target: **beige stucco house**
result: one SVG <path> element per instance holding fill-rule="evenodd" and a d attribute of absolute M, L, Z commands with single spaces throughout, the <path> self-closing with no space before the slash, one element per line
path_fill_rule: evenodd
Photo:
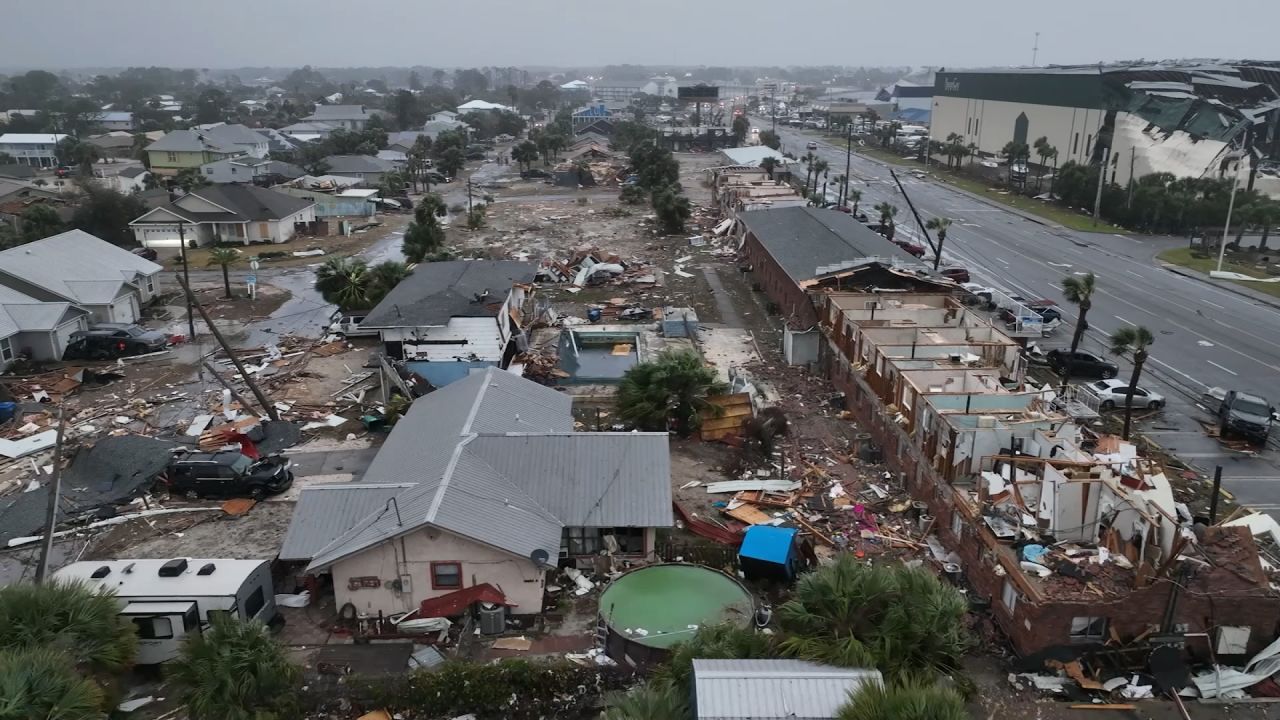
<path fill-rule="evenodd" d="M 668 440 L 665 433 L 575 433 L 569 396 L 494 367 L 473 374 L 420 398 L 399 421 L 360 482 L 309 486 L 303 490 L 279 556 L 282 561 L 306 563 L 307 574 L 331 574 L 338 607 L 351 603 L 359 613 L 395 613 L 414 609 L 423 601 L 487 582 L 504 594 L 515 615 L 541 612 L 546 570 L 606 553 L 636 559 L 653 556 L 655 528 L 672 525 Z"/>
<path fill-rule="evenodd" d="M 261 243 L 283 243 L 295 236 L 299 225 L 315 222 L 315 202 L 256 186 L 236 184 L 218 184 L 196 189 L 168 204 L 151 210 L 130 223 L 136 239 L 144 247 L 180 247 L 180 238 L 185 238 L 188 245 L 203 246 L 216 243 L 239 243 L 245 245 Z"/>

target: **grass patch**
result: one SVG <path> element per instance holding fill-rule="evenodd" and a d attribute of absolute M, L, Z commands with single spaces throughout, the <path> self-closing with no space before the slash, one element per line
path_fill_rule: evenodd
<path fill-rule="evenodd" d="M 1189 247 L 1169 249 L 1159 254 L 1158 259 L 1206 274 L 1217 269 L 1217 257 L 1195 257 Z M 1224 259 L 1223 270 L 1252 276 L 1265 279 L 1271 277 L 1258 270 L 1254 265 L 1236 262 L 1229 255 Z M 1254 283 L 1246 281 L 1216 281 L 1220 282 L 1229 282 L 1276 297 L 1280 297 L 1280 283 Z"/>

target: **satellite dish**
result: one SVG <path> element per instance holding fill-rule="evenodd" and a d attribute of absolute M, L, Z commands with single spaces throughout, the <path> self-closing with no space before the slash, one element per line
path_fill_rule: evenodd
<path fill-rule="evenodd" d="M 530 555 L 530 558 L 533 563 L 538 566 L 548 566 L 549 554 L 546 550 L 540 548 L 532 551 Z"/>

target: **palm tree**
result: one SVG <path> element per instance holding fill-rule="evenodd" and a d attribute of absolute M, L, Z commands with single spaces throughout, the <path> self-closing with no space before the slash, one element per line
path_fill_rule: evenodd
<path fill-rule="evenodd" d="M 617 399 L 618 413 L 623 422 L 645 431 L 665 431 L 673 422 L 678 435 L 687 436 L 699 425 L 699 413 L 712 407 L 706 402 L 706 397 L 727 392 L 727 386 L 717 378 L 716 373 L 705 365 L 698 354 L 688 351 L 666 350 L 653 361 L 637 364 L 626 372 L 621 382 Z"/>
<path fill-rule="evenodd" d="M 965 720 L 970 717 L 963 697 L 956 690 L 938 685 L 925 679 L 910 679 L 885 685 L 872 682 L 863 684 L 837 712 L 836 720 Z"/>
<path fill-rule="evenodd" d="M 844 205 L 844 194 L 847 188 L 848 182 L 846 175 L 842 174 L 838 174 L 833 180 L 837 190 L 837 199 L 836 204 L 838 207 Z"/>
<path fill-rule="evenodd" d="M 97 720 L 104 717 L 104 693 L 95 681 L 80 674 L 67 654 L 51 647 L 34 647 L 23 649 L 0 649 L 0 720 L 25 720 L 29 718 L 42 718 L 64 720 Z"/>
<path fill-rule="evenodd" d="M 811 163 L 811 167 L 813 170 L 813 185 L 812 192 L 816 193 L 818 182 L 818 177 L 820 174 L 825 175 L 829 169 L 829 162 L 823 159 L 818 159 Z M 820 199 L 825 203 L 825 187 L 824 190 L 824 196 Z"/>
<path fill-rule="evenodd" d="M 960 147 L 962 142 L 963 138 L 960 134 L 953 132 L 947 135 L 946 139 L 946 143 L 948 162 L 948 169 L 953 168 L 957 160 L 957 154 L 956 149 Z"/>
<path fill-rule="evenodd" d="M 1036 188 L 1038 193 L 1041 187 L 1044 167 L 1046 163 L 1050 146 L 1046 136 L 1041 136 L 1035 140 L 1032 146 L 1040 160 L 1038 171 Z"/>
<path fill-rule="evenodd" d="M 896 232 L 895 220 L 894 219 L 898 211 L 897 207 L 887 202 L 881 202 L 875 206 L 875 210 L 879 215 L 880 223 L 884 228 L 883 232 L 886 238 L 892 241 Z"/>
<path fill-rule="evenodd" d="M 1064 369 L 1062 385 L 1065 389 L 1070 380 L 1074 363 L 1074 358 L 1084 334 L 1088 328 L 1087 316 L 1092 306 L 1092 296 L 1096 288 L 1096 279 L 1094 274 L 1090 272 L 1082 276 L 1073 275 L 1065 277 L 1062 282 L 1063 293 L 1066 301 L 1078 307 L 1078 317 L 1072 339 L 1068 361 Z"/>
<path fill-rule="evenodd" d="M 669 683 L 652 681 L 622 693 L 616 693 L 606 698 L 606 708 L 600 720 L 676 720 L 690 716 L 685 698 L 689 695 L 682 695 Z"/>
<path fill-rule="evenodd" d="M 867 566 L 847 554 L 838 556 L 836 561 L 800 578 L 790 599 L 777 610 L 784 637 L 779 646 L 785 655 L 846 667 L 877 667 L 891 682 L 917 674 L 949 673 L 958 669 L 970 641 L 964 623 L 968 603 L 962 594 L 926 570 L 895 565 Z"/>
<path fill-rule="evenodd" d="M 234 720 L 269 717 L 284 717 L 296 698 L 299 670 L 288 658 L 284 650 L 272 636 L 266 625 L 256 621 L 245 622 L 223 614 L 211 618 L 211 628 L 206 632 L 189 636 L 173 669 L 173 676 L 181 691 L 188 712 L 195 720 Z"/>
<path fill-rule="evenodd" d="M 209 251 L 207 265 L 218 265 L 221 267 L 224 283 L 224 297 L 228 299 L 232 298 L 232 294 L 229 279 L 229 266 L 238 260 L 241 256 L 241 252 L 235 248 L 227 247 L 214 247 Z"/>
<path fill-rule="evenodd" d="M 326 301 L 338 305 L 340 309 L 348 310 L 363 309 L 369 307 L 367 294 L 369 281 L 368 267 L 364 260 L 335 256 L 327 259 L 316 272 L 315 287 Z"/>
<path fill-rule="evenodd" d="M 815 155 L 811 152 L 808 153 L 800 159 L 807 167 L 806 178 L 804 186 L 804 190 L 807 195 L 813 171 L 813 162 L 815 159 Z"/>
<path fill-rule="evenodd" d="M 406 229 L 402 245 L 402 253 L 409 262 L 423 262 L 430 255 L 438 251 L 445 242 L 446 234 L 438 219 L 445 209 L 444 201 L 437 195 L 429 194 L 422 199 L 415 211 L 414 219 Z"/>
<path fill-rule="evenodd" d="M 858 190 L 850 189 L 846 191 L 845 203 L 852 201 L 852 206 L 851 213 L 857 216 L 859 203 L 862 198 L 862 192 Z"/>
<path fill-rule="evenodd" d="M 777 159 L 771 156 L 763 158 L 760 162 L 760 168 L 766 171 L 767 175 L 770 180 L 774 179 L 773 173 L 778 164 Z"/>
<path fill-rule="evenodd" d="M 935 230 L 937 234 L 937 250 L 934 262 L 934 270 L 937 271 L 939 267 L 943 249 L 948 230 L 952 224 L 952 220 L 940 216 L 936 216 L 927 221 L 926 226 L 927 229 Z"/>
<path fill-rule="evenodd" d="M 120 618 L 118 601 L 110 595 L 103 595 L 81 583 L 67 583 L 56 581 L 39 584 L 14 584 L 0 588 L 0 647 L 13 650 L 47 648 L 63 651 L 70 655 L 73 664 L 104 672 L 120 672 L 131 665 L 136 650 L 137 640 L 132 623 Z"/>
<path fill-rule="evenodd" d="M 972 166 L 973 159 L 977 156 L 980 147 L 975 143 L 971 142 L 965 146 L 966 153 L 969 159 L 969 165 Z"/>
<path fill-rule="evenodd" d="M 1142 326 L 1125 326 L 1115 331 L 1110 337 L 1110 349 L 1113 354 L 1131 353 L 1134 368 L 1127 389 L 1125 401 L 1122 439 L 1128 440 L 1130 432 L 1133 397 L 1137 387 L 1144 365 L 1148 358 L 1148 349 L 1154 342 L 1154 337 L 1150 331 Z"/>
<path fill-rule="evenodd" d="M 389 260 L 373 266 L 369 269 L 366 295 L 369 306 L 375 306 L 393 289 L 411 273 L 407 264 L 399 261 Z"/>
<path fill-rule="evenodd" d="M 536 143 L 525 141 L 513 148 L 510 157 L 526 170 L 532 169 L 532 163 L 538 160 L 539 152 Z"/>

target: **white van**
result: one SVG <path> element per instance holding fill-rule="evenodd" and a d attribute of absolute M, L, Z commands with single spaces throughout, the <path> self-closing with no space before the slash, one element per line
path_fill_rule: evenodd
<path fill-rule="evenodd" d="M 260 560 L 175 558 L 167 560 L 155 559 L 84 561 L 73 563 L 57 571 L 53 577 L 63 581 L 81 581 L 100 591 L 113 593 L 120 603 L 121 613 L 136 625 L 139 642 L 137 664 L 158 664 L 177 657 L 185 637 L 202 633 L 218 613 L 228 613 L 243 620 L 271 621 L 277 615 L 269 561 Z"/>
<path fill-rule="evenodd" d="M 330 323 L 327 329 L 329 333 L 339 334 L 349 338 L 354 337 L 375 336 L 379 334 L 377 330 L 363 329 L 361 325 L 366 317 L 365 313 L 345 313 L 339 310 L 334 312 L 330 319 Z"/>

